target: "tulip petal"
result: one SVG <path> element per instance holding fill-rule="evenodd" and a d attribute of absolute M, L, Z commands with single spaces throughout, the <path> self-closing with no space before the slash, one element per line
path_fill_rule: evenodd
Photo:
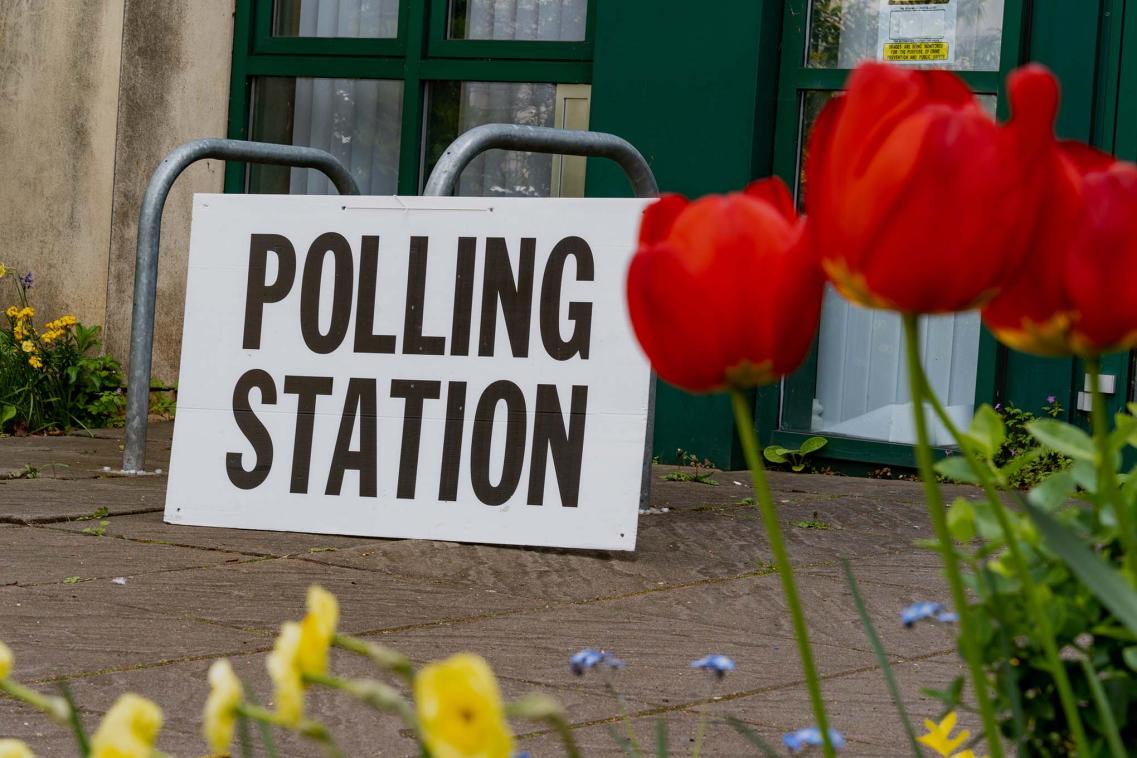
<path fill-rule="evenodd" d="M 1053 125 L 1058 112 L 1059 88 L 1057 80 L 1049 70 L 1038 64 L 1028 64 L 1013 71 L 1008 78 L 1008 90 L 1012 116 L 1007 126 L 1015 133 L 1021 150 L 1032 151 L 1045 142 L 1053 139 Z"/>
<path fill-rule="evenodd" d="M 681 195 L 669 193 L 660 196 L 658 200 L 645 208 L 641 225 L 639 240 L 640 244 L 653 244 L 666 239 L 676 219 L 689 204 L 688 200 Z"/>
<path fill-rule="evenodd" d="M 785 219 L 791 223 L 795 222 L 798 214 L 794 201 L 787 187 L 780 177 L 770 177 L 765 179 L 754 181 L 746 187 L 743 194 L 766 203 L 782 215 Z"/>

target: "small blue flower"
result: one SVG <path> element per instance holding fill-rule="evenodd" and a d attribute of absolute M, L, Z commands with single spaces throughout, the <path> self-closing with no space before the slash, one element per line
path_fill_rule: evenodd
<path fill-rule="evenodd" d="M 823 742 L 820 730 L 816 727 L 808 727 L 794 732 L 786 733 L 783 737 L 783 743 L 791 752 L 796 753 L 808 747 L 821 747 Z M 845 748 L 845 741 L 841 734 L 834 729 L 829 728 L 829 738 L 834 748 L 839 750 Z"/>
<path fill-rule="evenodd" d="M 33 280 L 32 272 L 28 271 L 24 276 L 18 278 L 19 282 L 24 289 L 30 288 L 32 286 Z"/>
<path fill-rule="evenodd" d="M 531 758 L 529 751 L 521 751 L 514 754 L 513 758 Z"/>
<path fill-rule="evenodd" d="M 626 663 L 607 652 L 590 648 L 585 648 L 571 656 L 569 664 L 570 671 L 578 676 L 582 675 L 586 670 L 593 669 L 601 665 L 605 665 L 613 669 L 625 668 Z"/>
<path fill-rule="evenodd" d="M 733 660 L 726 656 L 719 654 L 710 654 L 690 663 L 691 667 L 712 672 L 720 679 L 724 677 L 727 672 L 735 670 L 735 664 Z"/>
<path fill-rule="evenodd" d="M 1054 404 L 1057 398 L 1053 395 L 1048 395 L 1047 398 L 1047 403 L 1050 404 Z"/>
<path fill-rule="evenodd" d="M 942 623 L 953 623 L 959 620 L 957 614 L 948 611 L 942 603 L 924 601 L 915 603 L 903 609 L 902 614 L 902 623 L 907 628 L 911 628 L 916 622 L 927 619 L 933 619 Z"/>

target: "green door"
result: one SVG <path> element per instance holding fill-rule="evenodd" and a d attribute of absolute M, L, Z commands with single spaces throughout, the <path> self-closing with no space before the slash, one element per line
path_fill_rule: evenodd
<path fill-rule="evenodd" d="M 827 101 L 842 87 L 852 67 L 864 60 L 920 55 L 944 59 L 937 65 L 958 71 L 992 113 L 1004 110 L 1002 91 L 1006 74 L 1020 62 L 1024 13 L 1022 0 L 948 0 L 920 5 L 895 0 L 788 0 L 785 11 L 775 144 L 774 170 L 803 196 L 803 153 L 810 127 Z M 827 456 L 883 465 L 911 464 L 911 410 L 904 373 L 899 316 L 852 306 L 830 289 L 826 295 L 819 334 L 812 354 L 801 369 L 783 382 L 775 440 L 794 447 L 804 438 L 818 433 L 830 439 Z M 923 326 L 924 363 L 935 388 L 954 417 L 966 424 L 976 403 L 994 399 L 997 358 L 996 342 L 981 328 L 977 312 L 929 318 Z M 934 443 L 948 444 L 946 430 L 932 429 Z M 908 38 L 940 41 L 904 42 Z"/>

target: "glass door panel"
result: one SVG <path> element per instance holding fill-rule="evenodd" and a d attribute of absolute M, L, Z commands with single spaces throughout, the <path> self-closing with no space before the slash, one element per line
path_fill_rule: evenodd
<path fill-rule="evenodd" d="M 810 0 L 806 65 L 815 68 L 850 69 L 863 60 L 890 60 L 897 63 L 930 65 L 940 68 L 969 71 L 1000 71 L 1004 0 Z"/>

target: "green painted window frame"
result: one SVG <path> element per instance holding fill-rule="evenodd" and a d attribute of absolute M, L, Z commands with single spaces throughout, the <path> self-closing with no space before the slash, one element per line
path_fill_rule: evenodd
<path fill-rule="evenodd" d="M 796 193 L 800 174 L 799 145 L 803 138 L 801 116 L 805 94 L 812 91 L 836 91 L 843 88 L 851 69 L 811 68 L 806 65 L 809 0 L 785 0 L 782 35 L 782 50 L 775 121 L 773 170 Z M 780 385 L 760 392 L 754 419 L 759 428 L 774 428 L 769 441 L 791 447 L 818 433 L 799 430 L 808 429 L 812 402 L 816 391 L 817 338 L 803 365 Z M 1024 45 L 1032 0 L 1005 0 L 999 72 L 956 72 L 976 93 L 997 95 L 997 116 L 1005 118 L 1008 108 L 1004 86 L 1006 75 L 1025 59 Z M 912 466 L 914 462 L 912 445 L 833 435 L 825 449 L 826 458 L 890 466 Z M 1001 348 L 984 326 L 981 333 L 975 395 L 976 405 L 995 402 L 1001 379 Z"/>
<path fill-rule="evenodd" d="M 273 0 L 237 0 L 227 134 L 232 139 L 248 139 L 251 119 L 252 79 L 264 76 L 354 78 L 376 78 L 402 80 L 404 86 L 397 193 L 412 196 L 420 192 L 427 82 L 433 80 L 529 82 L 564 84 L 591 84 L 597 0 L 588 0 L 585 42 L 561 42 L 446 39 L 446 19 L 450 0 L 401 0 L 396 39 L 275 37 L 271 32 Z M 246 165 L 239 162 L 226 162 L 224 190 L 230 193 L 245 192 Z"/>

